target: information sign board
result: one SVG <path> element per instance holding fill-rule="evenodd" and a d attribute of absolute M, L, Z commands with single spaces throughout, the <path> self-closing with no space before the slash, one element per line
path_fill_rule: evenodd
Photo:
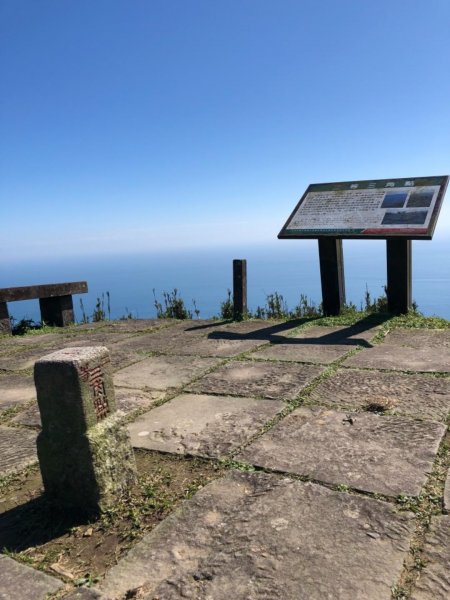
<path fill-rule="evenodd" d="M 366 238 L 370 239 L 403 237 L 410 239 L 431 239 L 433 234 L 449 178 L 448 176 L 425 177 L 314 184 L 309 186 L 280 232 L 277 238 L 284 239 L 332 237 L 339 238 Z"/>

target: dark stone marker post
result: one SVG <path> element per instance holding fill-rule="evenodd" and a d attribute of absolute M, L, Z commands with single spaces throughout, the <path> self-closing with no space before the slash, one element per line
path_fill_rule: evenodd
<path fill-rule="evenodd" d="M 335 315 L 339 315 L 345 304 L 345 289 L 344 268 L 343 249 L 342 240 L 332 237 L 318 238 L 321 282 L 323 303 L 323 311 L 326 316 Z"/>
<path fill-rule="evenodd" d="M 42 430 L 37 439 L 37 451 L 46 494 L 61 507 L 74 510 L 81 513 L 98 513 L 115 503 L 120 495 L 136 477 L 134 456 L 127 432 L 121 425 L 121 413 L 116 412 L 116 408 L 109 353 L 105 347 L 65 348 L 48 355 L 36 362 L 34 372 L 38 403 L 42 422 Z"/>
<path fill-rule="evenodd" d="M 247 313 L 247 261 L 244 259 L 233 259 L 233 315 L 234 319 L 242 319 Z"/>
<path fill-rule="evenodd" d="M 387 239 L 386 243 L 387 253 L 387 288 L 388 312 L 395 314 L 401 314 L 406 313 L 411 309 L 412 301 L 412 242 L 408 239 L 396 238 L 398 239 Z"/>

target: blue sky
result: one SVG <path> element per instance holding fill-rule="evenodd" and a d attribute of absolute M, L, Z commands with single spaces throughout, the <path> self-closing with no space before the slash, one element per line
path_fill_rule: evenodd
<path fill-rule="evenodd" d="M 2 0 L 0 7 L 0 62 L 2 89 L 0 96 L 0 198 L 2 219 L 1 256 L 12 261 L 34 257 L 120 253 L 160 249 L 276 242 L 276 235 L 308 184 L 316 182 L 449 174 L 450 168 L 450 4 L 447 0 L 127 0 Z M 450 212 L 444 204 L 436 236 L 450 231 Z"/>

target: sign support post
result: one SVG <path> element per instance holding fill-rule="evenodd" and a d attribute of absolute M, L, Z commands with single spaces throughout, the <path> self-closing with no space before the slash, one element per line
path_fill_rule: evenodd
<path fill-rule="evenodd" d="M 331 237 L 327 238 L 318 238 L 320 269 L 323 305 L 323 311 L 326 316 L 332 316 L 340 314 L 345 304 L 345 291 L 344 268 L 343 249 L 342 240 Z"/>
<path fill-rule="evenodd" d="M 396 239 L 386 239 L 387 261 L 387 288 L 388 312 L 395 314 L 401 314 L 406 313 L 411 309 L 412 301 L 412 242 L 408 239 L 396 238 Z"/>

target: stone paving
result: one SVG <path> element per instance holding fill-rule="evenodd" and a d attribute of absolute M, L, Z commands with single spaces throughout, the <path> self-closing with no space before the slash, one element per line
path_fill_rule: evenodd
<path fill-rule="evenodd" d="M 377 328 L 371 328 L 367 330 L 361 330 L 355 327 L 322 327 L 312 326 L 294 335 L 278 335 L 278 343 L 265 348 L 254 354 L 254 358 L 259 358 L 288 361 L 308 362 L 322 364 L 329 364 L 344 356 L 353 348 L 369 346 L 369 341 L 377 334 Z"/>
<path fill-rule="evenodd" d="M 279 401 L 206 395 L 182 394 L 167 403 L 147 413 L 129 426 L 133 447 L 183 454 L 216 457 L 225 457 L 226 453 L 243 445 L 269 420 L 282 410 L 284 404 Z"/>
<path fill-rule="evenodd" d="M 237 458 L 251 464 L 279 471 L 296 474 L 332 484 L 344 484 L 357 490 L 394 496 L 401 495 L 418 496 L 431 469 L 446 428 L 443 424 L 389 416 L 381 417 L 377 415 L 363 412 L 354 414 L 314 407 L 302 407 L 297 409 L 256 441 L 248 446 Z"/>
<path fill-rule="evenodd" d="M 63 587 L 63 583 L 55 577 L 53 577 L 29 567 L 1 554 L 0 555 L 0 600 L 23 600 L 27 599 L 44 600 L 48 595 L 56 592 Z"/>
<path fill-rule="evenodd" d="M 144 388 L 162 390 L 179 387 L 188 383 L 194 378 L 199 376 L 218 364 L 218 359 L 202 358 L 183 356 L 155 356 L 139 362 L 121 370 L 114 376 L 114 382 L 116 386 Z"/>
<path fill-rule="evenodd" d="M 0 426 L 0 468 L 1 466 L 0 476 L 8 475 L 34 463 L 37 461 L 36 444 L 37 433 L 32 430 Z"/>
<path fill-rule="evenodd" d="M 345 366 L 352 366 L 369 368 L 419 372 L 450 372 L 450 338 L 447 331 L 420 330 L 416 331 L 402 330 L 394 330 L 387 335 L 382 345 L 377 345 L 363 353 L 359 353 L 351 357 L 345 362 Z"/>
<path fill-rule="evenodd" d="M 119 600 L 132 597 L 159 600 L 189 598 L 201 600 L 323 600 L 388 600 L 397 596 L 417 600 L 446 600 L 450 595 L 449 563 L 450 529 L 450 476 L 436 475 L 450 408 L 450 330 L 394 329 L 384 339 L 374 338 L 380 330 L 362 322 L 352 327 L 324 327 L 313 324 L 253 321 L 234 323 L 207 321 L 133 320 L 82 325 L 47 334 L 18 337 L 0 336 L 0 478 L 36 461 L 35 442 L 40 423 L 32 377 L 33 361 L 63 347 L 104 345 L 110 350 L 118 406 L 127 415 L 134 448 L 230 461 L 228 475 L 209 484 L 167 518 L 129 552 L 94 589 L 73 591 L 71 597 Z M 0 598 L 22 597 L 13 590 L 26 589 L 25 598 L 43 599 L 60 587 L 59 579 L 39 573 L 0 554 Z M 398 497 L 415 501 L 432 479 L 440 500 L 420 544 L 424 567 L 405 596 L 393 595 L 402 588 L 411 543 L 424 528 L 418 515 L 405 510 Z"/>
<path fill-rule="evenodd" d="M 387 412 L 404 416 L 441 421 L 445 420 L 450 411 L 450 378 L 440 378 L 430 375 L 409 375 L 362 370 L 346 369 L 339 369 L 333 377 L 325 380 L 316 387 L 311 394 L 308 401 L 312 404 L 323 404 L 337 409 L 362 410 L 377 412 Z"/>
<path fill-rule="evenodd" d="M 209 485 L 134 548 L 124 560 L 111 570 L 101 588 L 110 597 L 122 597 L 131 586 L 143 588 L 141 597 L 166 599 L 185 598 L 224 600 L 242 598 L 273 598 L 315 600 L 326 598 L 377 599 L 390 596 L 390 583 L 397 578 L 413 527 L 412 514 L 398 513 L 388 504 L 361 497 L 344 495 L 314 484 L 300 482 L 263 473 L 235 473 Z"/>
<path fill-rule="evenodd" d="M 33 379 L 31 375 L 21 375 L 16 373 L 0 372 L 0 410 L 8 409 L 32 400 L 36 400 L 36 393 Z"/>
<path fill-rule="evenodd" d="M 242 361 L 233 361 L 226 364 L 187 387 L 188 391 L 204 393 L 225 394 L 244 396 L 262 397 L 271 399 L 294 400 L 305 386 L 324 371 L 321 367 L 309 365 L 297 365 L 274 363 Z"/>

